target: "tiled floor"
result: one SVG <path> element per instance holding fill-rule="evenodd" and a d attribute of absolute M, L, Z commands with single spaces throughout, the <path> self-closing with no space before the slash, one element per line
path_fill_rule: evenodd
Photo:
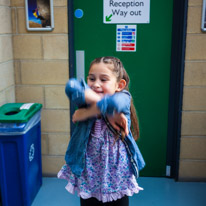
<path fill-rule="evenodd" d="M 144 187 L 144 191 L 140 191 L 140 193 L 130 197 L 130 206 L 206 206 L 206 183 L 194 182 L 176 182 L 172 179 L 164 178 L 147 178 L 143 177 L 139 179 L 139 185 Z M 71 195 L 63 188 L 67 185 L 66 181 L 55 178 L 43 178 L 43 184 L 34 201 L 32 206 L 79 206 L 79 197 L 76 195 Z"/>

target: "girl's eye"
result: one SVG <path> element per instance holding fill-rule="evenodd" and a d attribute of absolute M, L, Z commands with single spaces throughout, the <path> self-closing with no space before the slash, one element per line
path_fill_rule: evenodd
<path fill-rule="evenodd" d="M 105 78 L 104 78 L 100 80 L 103 82 L 105 82 L 109 80 Z"/>
<path fill-rule="evenodd" d="M 95 78 L 91 77 L 87 78 L 91 81 L 95 81 Z"/>

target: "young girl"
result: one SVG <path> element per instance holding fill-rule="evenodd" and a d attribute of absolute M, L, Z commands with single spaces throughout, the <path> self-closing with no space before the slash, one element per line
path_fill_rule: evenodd
<path fill-rule="evenodd" d="M 82 206 L 118 205 L 119 206 L 124 205 L 125 206 L 129 205 L 128 196 L 132 196 L 134 193 L 138 193 L 142 188 L 138 186 L 137 181 L 139 171 L 143 168 L 145 164 L 143 158 L 135 141 L 139 134 L 138 122 L 133 104 L 131 102 L 131 96 L 128 90 L 129 78 L 120 60 L 114 57 L 102 57 L 96 59 L 91 63 L 87 80 L 87 85 L 83 80 L 79 81 L 72 79 L 66 84 L 66 93 L 71 101 L 75 102 L 79 109 L 75 111 L 73 118 L 73 122 L 77 122 L 77 124 L 71 138 L 65 157 L 66 163 L 58 173 L 58 177 L 69 181 L 66 188 L 70 193 L 74 194 L 75 190 L 78 192 Z M 119 132 L 123 127 L 124 133 Z M 132 124 L 133 136 L 130 128 Z"/>

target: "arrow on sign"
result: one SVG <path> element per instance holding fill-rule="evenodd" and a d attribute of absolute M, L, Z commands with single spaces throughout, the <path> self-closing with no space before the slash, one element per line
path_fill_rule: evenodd
<path fill-rule="evenodd" d="M 112 21 L 111 20 L 112 14 L 108 17 L 107 15 L 106 18 L 106 22 Z"/>

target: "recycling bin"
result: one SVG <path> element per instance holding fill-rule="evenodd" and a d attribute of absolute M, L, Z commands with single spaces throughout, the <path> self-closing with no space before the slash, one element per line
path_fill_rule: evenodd
<path fill-rule="evenodd" d="M 42 105 L 35 103 L 9 103 L 0 107 L 0 190 L 1 196 L 2 206 L 30 206 L 39 190 L 42 184 L 42 174 L 41 151 L 41 111 Z"/>

